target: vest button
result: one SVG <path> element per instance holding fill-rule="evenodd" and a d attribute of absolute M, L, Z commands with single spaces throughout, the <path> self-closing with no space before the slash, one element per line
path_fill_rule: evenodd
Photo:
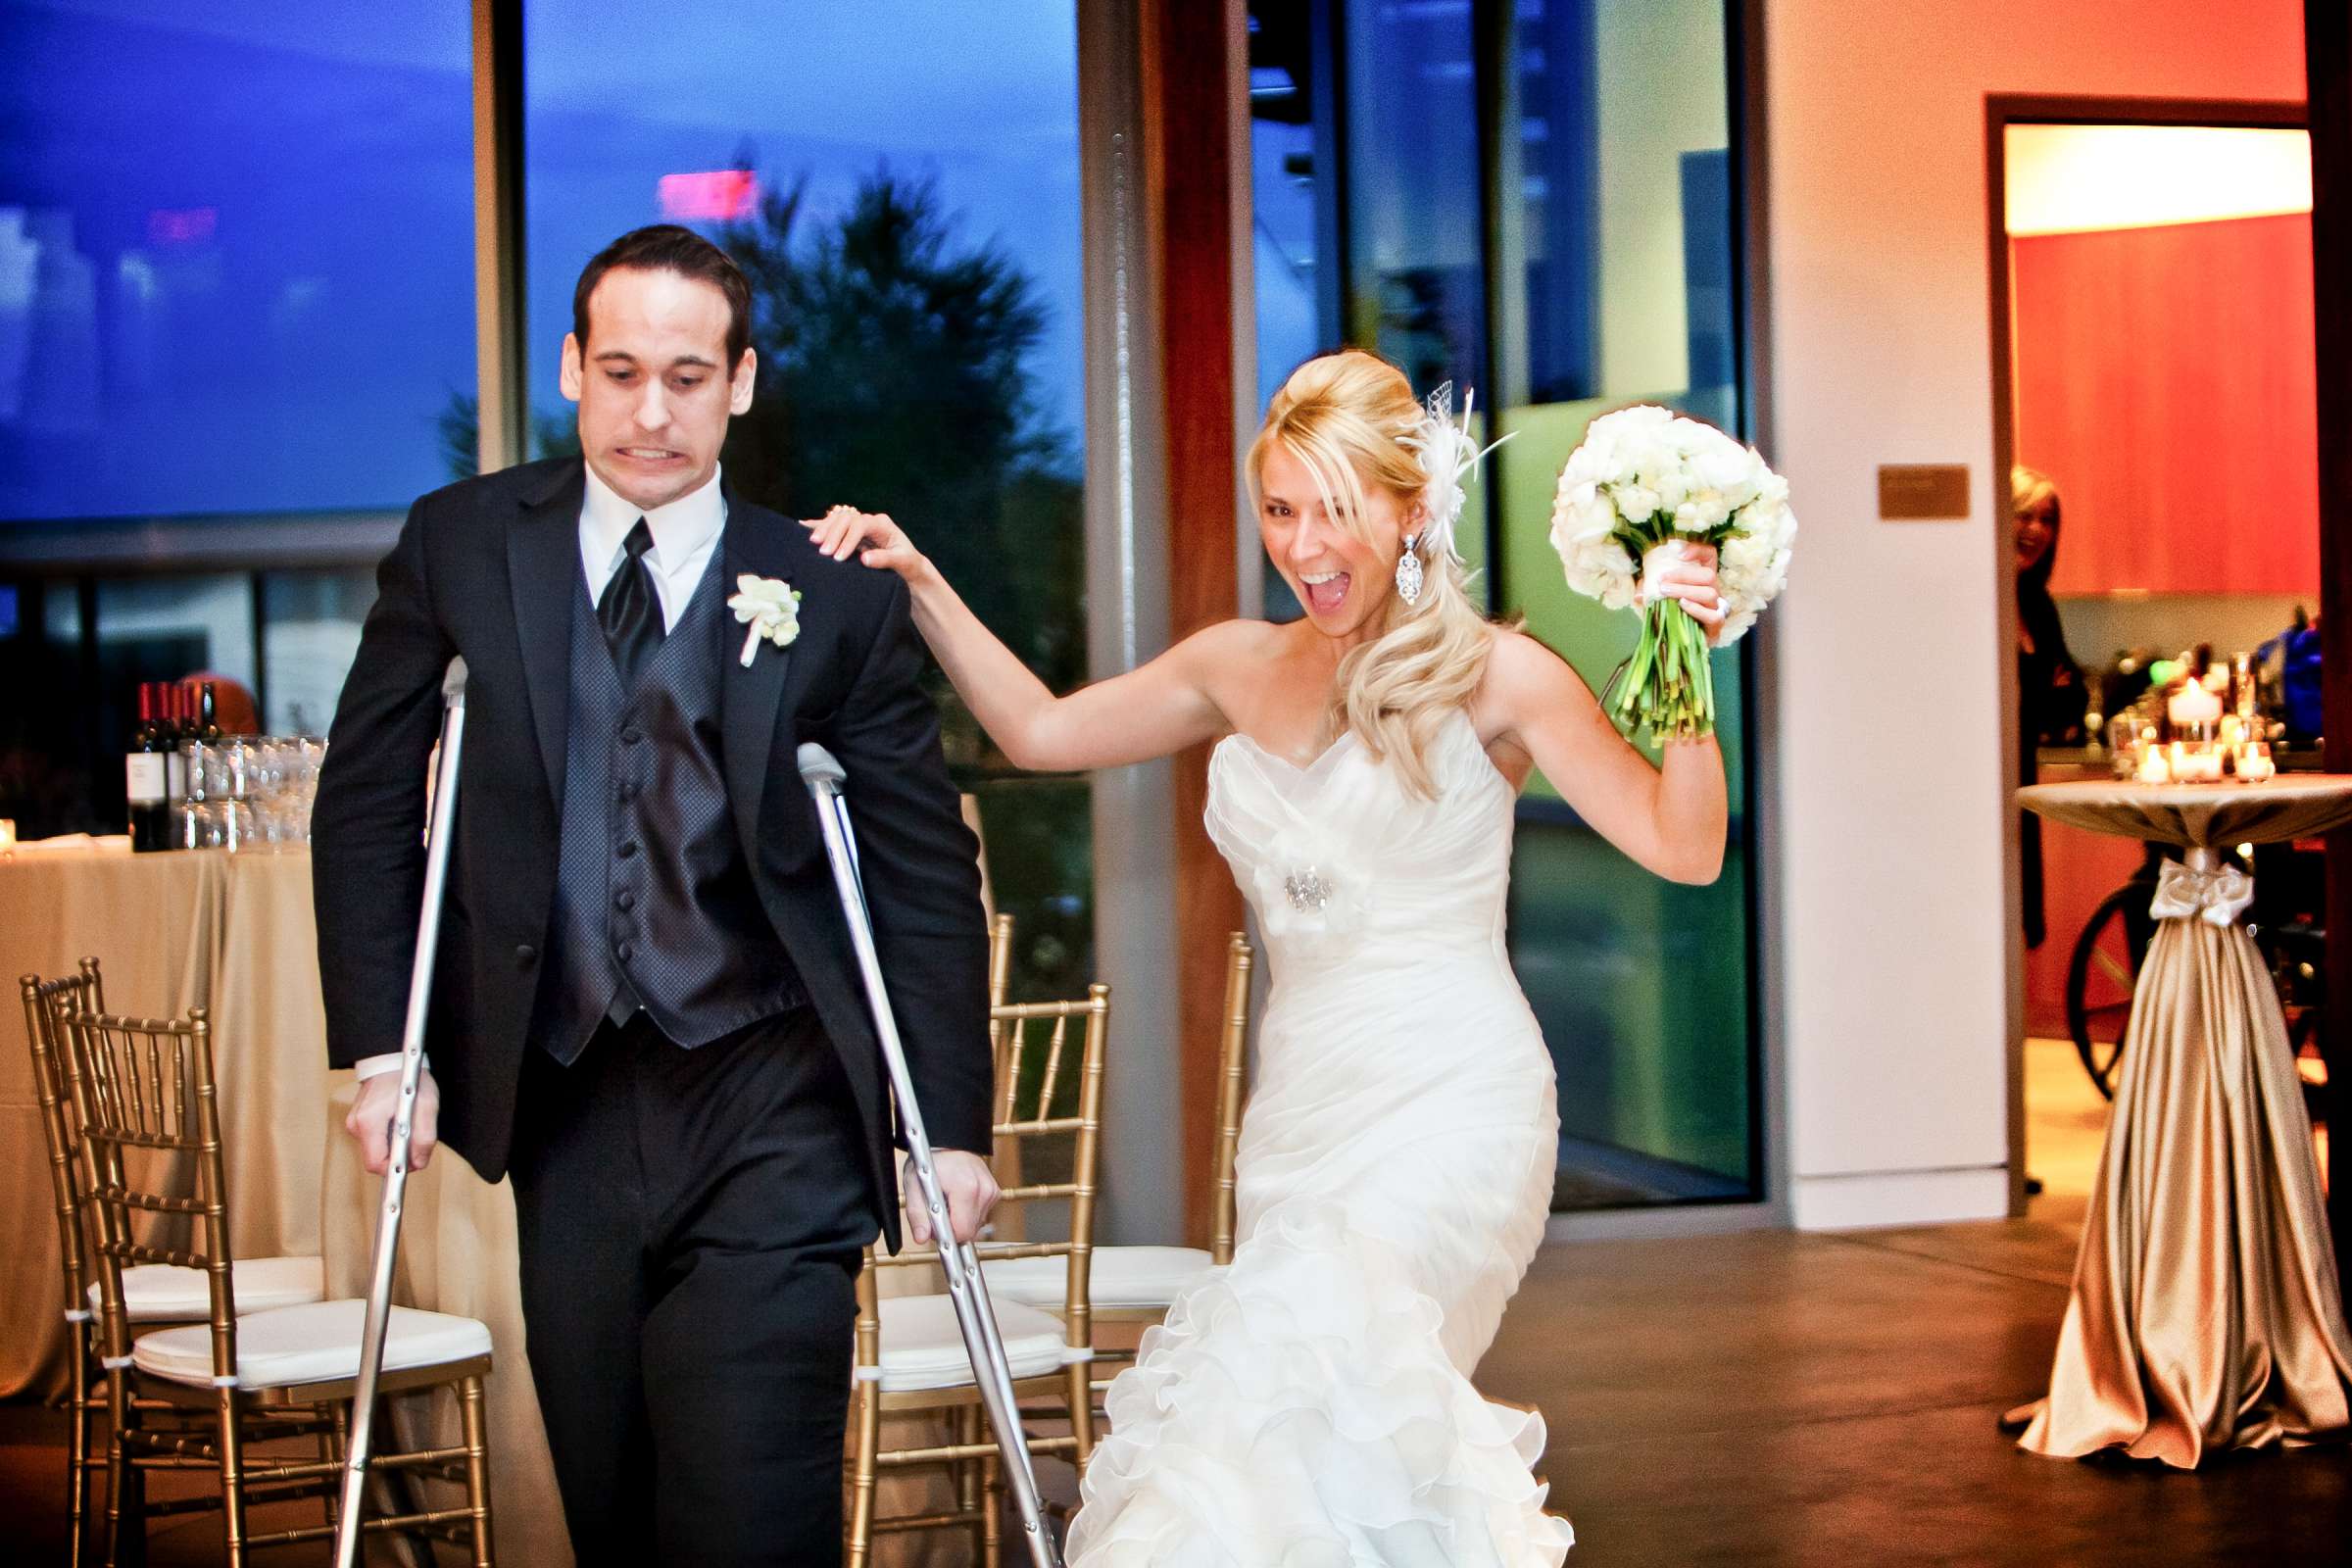
<path fill-rule="evenodd" d="M 630 961 L 633 956 L 633 948 L 630 943 L 622 942 L 615 948 L 615 956 L 624 964 Z"/>
<path fill-rule="evenodd" d="M 621 910 L 628 910 L 633 907 L 635 901 L 633 892 L 624 890 L 615 895 L 615 907 Z"/>
<path fill-rule="evenodd" d="M 621 732 L 620 739 L 624 745 L 635 746 L 643 740 L 643 732 L 635 726 L 630 726 Z"/>
<path fill-rule="evenodd" d="M 622 804 L 628 804 L 634 801 L 641 792 L 640 787 L 635 781 L 628 781 L 621 785 L 618 792 L 619 799 Z"/>
<path fill-rule="evenodd" d="M 537 956 L 535 948 L 527 943 L 516 947 L 514 954 L 518 966 L 527 968 L 535 962 Z"/>
<path fill-rule="evenodd" d="M 620 843 L 617 852 L 622 858 L 634 858 L 639 852 L 640 848 L 638 841 L 630 840 Z"/>

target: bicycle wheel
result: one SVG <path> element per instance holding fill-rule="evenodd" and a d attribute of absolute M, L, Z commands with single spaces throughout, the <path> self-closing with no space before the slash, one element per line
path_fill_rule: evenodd
<path fill-rule="evenodd" d="M 2087 1075 L 2103 1097 L 2112 1100 L 2120 1071 L 2125 1030 L 2152 921 L 2146 909 L 2151 893 L 2143 883 L 2127 883 L 2104 898 L 2085 924 L 2069 958 L 2065 1003 L 2070 1034 Z"/>

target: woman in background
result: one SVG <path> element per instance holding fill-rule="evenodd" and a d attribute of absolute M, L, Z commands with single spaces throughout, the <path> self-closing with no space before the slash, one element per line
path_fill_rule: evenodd
<path fill-rule="evenodd" d="M 2053 480 L 2029 466 L 2012 467 L 2018 642 L 2018 721 L 2019 784 L 2036 783 L 2036 749 L 2042 746 L 2077 746 L 2083 742 L 2084 690 L 2082 672 L 2071 657 L 2049 583 L 2054 565 L 2061 518 L 2060 499 Z M 2039 948 L 2045 936 L 2043 887 L 2039 818 L 2021 811 L 2021 864 L 2025 938 L 2028 948 Z"/>

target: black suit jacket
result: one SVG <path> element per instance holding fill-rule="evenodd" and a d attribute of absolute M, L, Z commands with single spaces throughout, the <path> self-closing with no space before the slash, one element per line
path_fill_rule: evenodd
<path fill-rule="evenodd" d="M 579 459 L 533 464 L 455 484 L 418 500 L 378 574 L 378 594 L 337 709 L 313 818 L 316 904 L 330 1065 L 399 1049 L 422 887 L 427 759 L 439 733 L 444 667 L 461 655 L 469 668 L 460 803 L 436 969 L 427 1044 L 442 1094 L 439 1136 L 491 1181 L 507 1170 L 519 1078 L 554 901 L 567 719 L 568 622 L 580 576 L 578 522 L 585 479 Z M 896 575 L 825 559 L 799 524 L 729 495 L 723 571 L 783 579 L 802 592 L 799 637 L 783 650 L 762 641 L 748 668 L 730 658 L 724 672 L 722 749 L 731 807 L 763 907 L 842 1059 L 866 1127 L 877 1192 L 895 1241 L 897 1205 L 888 1086 L 810 800 L 796 770 L 797 746 L 816 739 L 841 759 L 877 945 L 928 1131 L 938 1148 L 990 1149 L 986 956 L 976 847 L 945 770 L 904 584 Z"/>

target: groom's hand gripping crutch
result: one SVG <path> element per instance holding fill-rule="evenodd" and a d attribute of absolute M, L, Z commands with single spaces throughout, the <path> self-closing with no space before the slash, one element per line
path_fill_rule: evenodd
<path fill-rule="evenodd" d="M 856 843 L 842 790 L 847 774 L 836 758 L 813 742 L 798 749 L 799 769 L 812 796 L 831 867 L 893 1090 L 925 1222 L 940 1259 L 980 1396 L 997 1436 L 1006 1485 L 1036 1568 L 1059 1568 L 1058 1549 L 1044 1523 L 1034 1471 L 1019 1417 L 1011 1373 L 973 1243 L 956 1237 L 882 977 L 858 871 Z"/>
<path fill-rule="evenodd" d="M 465 712 L 466 665 L 462 659 L 452 659 L 443 683 L 444 711 L 437 773 L 427 833 L 425 872 L 403 1035 L 402 1054 L 384 1168 L 385 1184 L 378 1223 L 337 1520 L 336 1562 L 339 1568 L 354 1568 L 362 1530 L 361 1510 L 388 1317 L 405 1186 L 420 1118 L 432 1109 L 419 1103 L 423 1042 L 458 796 Z"/>

